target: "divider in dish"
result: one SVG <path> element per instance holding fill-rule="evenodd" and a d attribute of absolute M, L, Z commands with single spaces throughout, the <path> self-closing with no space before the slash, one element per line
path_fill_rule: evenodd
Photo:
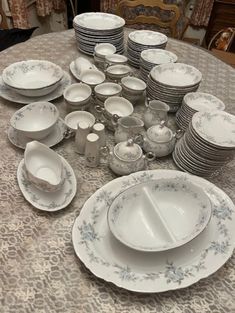
<path fill-rule="evenodd" d="M 194 238 L 201 233 L 208 223 L 211 216 L 211 204 L 209 199 L 205 193 L 200 187 L 182 179 L 177 177 L 173 180 L 169 179 L 160 179 L 136 185 L 128 189 L 117 196 L 111 205 L 108 212 L 108 221 L 110 229 L 116 238 L 124 244 L 134 249 L 142 251 L 162 251 L 178 247 L 186 243 Z"/>

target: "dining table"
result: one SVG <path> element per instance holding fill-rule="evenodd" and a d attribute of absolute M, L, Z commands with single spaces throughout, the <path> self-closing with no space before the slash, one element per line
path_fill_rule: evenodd
<path fill-rule="evenodd" d="M 24 105 L 0 97 L 0 186 L 0 246 L 1 250 L 0 259 L 0 275 L 1 313 L 86 313 L 90 312 L 101 313 L 151 313 L 235 313 L 235 254 L 216 272 L 187 287 L 158 293 L 141 293 L 129 291 L 119 287 L 98 277 L 91 273 L 75 254 L 72 241 L 72 227 L 86 200 L 97 190 L 117 177 L 105 163 L 94 168 L 85 166 L 85 157 L 76 153 L 74 138 L 65 138 L 52 149 L 64 157 L 74 170 L 77 181 L 77 192 L 72 202 L 65 209 L 55 212 L 47 212 L 36 209 L 23 197 L 17 182 L 17 168 L 24 155 L 24 150 L 14 146 L 8 139 L 9 122 L 13 113 Z M 212 94 L 222 100 L 225 104 L 227 112 L 235 114 L 235 69 L 219 60 L 205 49 L 177 40 L 169 38 L 166 49 L 176 54 L 179 62 L 190 64 L 200 70 L 203 78 L 198 90 Z M 66 31 L 46 34 L 34 37 L 27 41 L 13 46 L 0 53 L 0 71 L 15 62 L 23 60 L 36 59 L 48 60 L 57 64 L 70 75 L 72 82 L 76 82 L 69 69 L 70 63 L 81 55 L 91 61 L 93 57 L 81 53 L 77 48 L 74 30 L 70 29 Z M 207 179 L 220 188 L 235 202 L 235 159 L 228 163 L 218 172 Z M 148 170 L 167 169 L 178 170 L 171 156 L 167 156 L 149 163 Z M 59 110 L 61 119 L 68 113 L 63 96 L 52 101 Z M 131 29 L 125 28 L 124 35 L 125 42 Z M 107 130 L 107 136 L 112 144 L 112 133 Z"/>

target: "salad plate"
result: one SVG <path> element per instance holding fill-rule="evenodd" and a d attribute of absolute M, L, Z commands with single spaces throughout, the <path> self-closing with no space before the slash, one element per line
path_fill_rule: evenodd
<path fill-rule="evenodd" d="M 43 211 L 54 212 L 62 209 L 69 205 L 76 193 L 77 189 L 77 183 L 76 178 L 74 172 L 72 168 L 66 160 L 61 156 L 60 157 L 63 165 L 64 171 L 64 182 L 62 186 L 59 190 L 52 192 L 46 192 L 39 189 L 32 183 L 28 180 L 24 165 L 24 158 L 20 163 L 18 167 L 17 174 L 17 178 L 20 190 L 27 201 L 33 206 L 38 209 Z"/>
<path fill-rule="evenodd" d="M 233 254 L 235 236 L 234 221 L 235 207 L 231 200 L 223 191 L 207 180 L 177 171 L 167 170 L 152 170 L 139 172 L 113 180 L 95 192 L 85 203 L 73 226 L 72 233 L 73 246 L 77 255 L 80 259 L 93 274 L 120 287 L 133 291 L 146 293 L 159 292 L 184 288 L 210 275 L 219 269 Z M 185 179 L 185 183 L 190 182 L 197 184 L 202 187 L 211 201 L 212 209 L 211 219 L 207 227 L 194 239 L 188 243 L 178 248 L 160 252 L 142 252 L 131 249 L 119 242 L 110 232 L 107 221 L 107 211 L 114 198 L 120 193 L 137 184 L 160 178 L 177 179 Z"/>
<path fill-rule="evenodd" d="M 212 146 L 227 149 L 235 148 L 235 116 L 226 112 L 222 111 L 215 111 L 211 112 L 199 112 L 195 113 L 192 119 L 192 127 L 196 132 L 203 142 L 208 143 Z"/>
<path fill-rule="evenodd" d="M 129 34 L 129 39 L 133 42 L 142 45 L 159 45 L 164 44 L 166 43 L 168 39 L 167 36 L 161 33 L 149 30 L 137 30 L 135 31 L 134 31 Z"/>
<path fill-rule="evenodd" d="M 203 190 L 198 186 L 189 182 L 185 183 L 185 177 L 179 178 L 174 179 L 157 179 L 135 185 L 127 189 L 116 197 L 108 209 L 108 225 L 113 235 L 122 243 L 131 248 L 141 251 L 152 252 L 168 250 L 181 246 L 190 241 L 201 233 L 207 225 L 211 216 L 211 202 Z"/>
<path fill-rule="evenodd" d="M 6 100 L 21 104 L 28 104 L 33 102 L 44 101 L 51 101 L 58 98 L 63 95 L 64 90 L 71 84 L 71 80 L 70 75 L 66 72 L 64 70 L 64 73 L 63 77 L 58 86 L 55 90 L 50 93 L 43 96 L 37 97 L 30 97 L 22 95 L 12 90 L 7 86 L 4 83 L 1 76 L 0 77 L 0 96 Z"/>
<path fill-rule="evenodd" d="M 64 122 L 60 117 L 59 119 L 52 130 L 48 136 L 40 140 L 40 142 L 48 146 L 48 147 L 52 147 L 60 142 L 65 138 L 67 130 L 67 127 Z M 21 149 L 25 149 L 27 143 L 32 141 L 34 140 L 18 132 L 17 131 L 17 130 L 10 126 L 7 133 L 9 141 L 15 146 L 21 148 Z"/>

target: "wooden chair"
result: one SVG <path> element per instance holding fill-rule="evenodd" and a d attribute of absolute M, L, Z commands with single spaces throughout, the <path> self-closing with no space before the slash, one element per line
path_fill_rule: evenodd
<path fill-rule="evenodd" d="M 7 19 L 4 11 L 3 10 L 2 6 L 2 2 L 0 2 L 0 29 L 8 29 Z"/>
<path fill-rule="evenodd" d="M 144 25 L 144 28 L 154 29 L 154 26 L 157 26 L 162 29 L 167 30 L 171 37 L 177 38 L 181 38 L 187 26 L 186 26 L 181 34 L 177 34 L 177 24 L 181 15 L 180 10 L 178 6 L 174 4 L 165 4 L 160 0 L 120 0 L 117 5 L 117 9 L 116 13 L 125 19 L 126 25 L 134 28 L 139 28 L 132 26 L 140 25 L 138 26 Z M 160 16 L 156 16 L 156 10 L 160 12 Z M 165 15 L 165 19 L 161 17 Z"/>

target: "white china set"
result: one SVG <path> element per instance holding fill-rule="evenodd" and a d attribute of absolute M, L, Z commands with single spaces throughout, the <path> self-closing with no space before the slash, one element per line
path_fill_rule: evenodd
<path fill-rule="evenodd" d="M 104 63 L 105 74 L 82 56 L 70 63 L 70 71 L 80 82 L 71 85 L 69 76 L 59 66 L 47 61 L 27 61 L 12 64 L 3 71 L 0 83 L 1 97 L 12 101 L 29 104 L 12 114 L 7 138 L 16 146 L 26 150 L 18 167 L 17 176 L 19 187 L 26 200 L 36 208 L 51 212 L 65 208 L 73 199 L 77 190 L 77 183 L 73 169 L 65 159 L 49 148 L 62 140 L 67 135 L 75 135 L 74 143 L 76 152 L 85 156 L 85 166 L 96 167 L 100 164 L 100 155 L 115 174 L 123 176 L 113 180 L 96 191 L 85 203 L 73 226 L 72 239 L 75 252 L 88 269 L 97 276 L 120 287 L 133 291 L 148 293 L 179 289 L 190 285 L 218 270 L 232 254 L 234 247 L 235 231 L 233 223 L 234 205 L 228 196 L 216 186 L 202 178 L 171 170 L 146 170 L 149 162 L 172 153 L 176 165 L 184 171 L 201 176 L 210 175 L 231 159 L 235 150 L 235 117 L 223 111 L 226 106 L 218 99 L 209 94 L 193 92 L 199 87 L 202 77 L 200 71 L 190 65 L 175 63 L 178 57 L 164 49 L 168 40 L 165 35 L 150 31 L 135 31 L 130 33 L 127 44 L 127 57 L 132 66 L 141 68 L 141 79 L 131 76 L 132 70 L 126 63 L 127 58 L 117 53 L 123 53 L 123 19 L 111 14 L 90 12 L 78 15 L 73 20 L 78 50 L 93 56 L 98 67 L 98 60 Z M 60 118 L 58 109 L 49 101 L 63 94 L 68 111 L 64 121 Z M 187 132 L 176 142 L 182 131 L 174 132 L 167 127 L 168 113 L 178 111 L 175 119 L 179 127 Z M 105 126 L 114 132 L 115 145 L 110 148 L 106 145 Z M 132 115 L 136 104 L 147 105 L 142 119 Z M 101 117 L 100 121 L 91 113 L 86 111 L 92 106 Z"/>
<path fill-rule="evenodd" d="M 185 131 L 188 127 L 193 115 L 197 112 L 200 111 L 204 111 L 223 110 L 225 109 L 225 105 L 221 100 L 214 96 L 210 94 L 201 92 L 192 92 L 186 94 L 183 99 L 182 104 L 180 108 L 176 113 L 176 122 L 177 124 L 180 128 L 181 129 Z"/>
<path fill-rule="evenodd" d="M 152 49 L 165 49 L 165 47 L 167 43 L 168 38 L 164 34 L 157 32 L 149 30 L 137 30 L 132 32 L 128 35 L 127 46 L 127 56 L 131 65 L 138 68 L 140 67 L 140 57 L 141 53 L 143 50 Z"/>
<path fill-rule="evenodd" d="M 177 144 L 173 153 L 173 159 L 178 167 L 183 170 L 199 176 L 210 176 L 219 170 L 234 157 L 235 147 L 235 116 L 226 112 L 218 110 L 212 111 L 203 111 L 195 113 L 184 135 Z"/>
<path fill-rule="evenodd" d="M 89 55 L 93 55 L 96 44 L 103 43 L 108 43 L 114 45 L 116 48 L 117 53 L 123 54 L 124 50 L 124 35 L 123 26 L 125 25 L 125 21 L 121 17 L 111 14 L 104 13 L 100 12 L 90 12 L 88 13 L 84 13 L 76 16 L 73 21 L 73 27 L 74 27 L 77 46 L 78 49 L 82 52 Z"/>

